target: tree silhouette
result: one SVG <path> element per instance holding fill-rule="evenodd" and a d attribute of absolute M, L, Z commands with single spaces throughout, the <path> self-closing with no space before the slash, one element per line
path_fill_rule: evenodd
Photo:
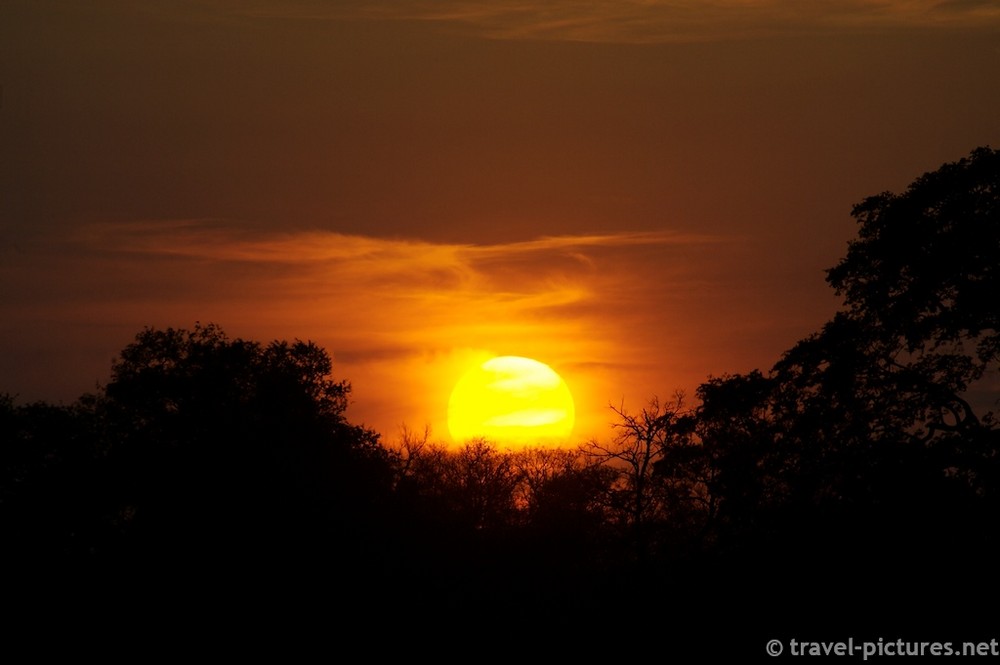
<path fill-rule="evenodd" d="M 655 466 L 672 446 L 680 445 L 688 433 L 690 425 L 684 413 L 683 396 L 677 393 L 672 401 L 664 403 L 654 396 L 638 413 L 630 413 L 622 407 L 610 407 L 618 418 L 611 426 L 617 431 L 610 444 L 592 439 L 581 446 L 581 452 L 593 462 L 613 470 L 617 477 L 608 494 L 608 505 L 610 512 L 631 535 L 637 559 L 643 563 L 649 552 L 653 524 L 666 519 L 664 487 L 654 475 Z"/>
<path fill-rule="evenodd" d="M 731 375 L 710 379 L 698 388 L 696 396 L 699 403 L 693 414 L 692 438 L 699 445 L 675 447 L 656 470 L 676 476 L 683 472 L 692 486 L 689 494 L 704 511 L 704 527 L 701 535 L 731 537 L 753 532 L 761 528 L 760 518 L 770 510 L 783 494 L 782 470 L 785 465 L 784 453 L 776 436 L 769 401 L 774 382 L 757 371 L 742 375 Z"/>
<path fill-rule="evenodd" d="M 100 460 L 102 445 L 95 437 L 92 417 L 84 408 L 57 406 L 39 402 L 16 406 L 12 396 L 2 395 L 0 402 L 0 522 L 3 526 L 3 558 L 35 566 L 51 566 L 56 569 L 70 561 L 103 554 L 114 542 L 117 531 L 125 528 L 132 516 L 127 506 L 114 504 L 102 480 Z"/>
<path fill-rule="evenodd" d="M 513 455 L 513 462 L 521 479 L 518 506 L 525 514 L 525 523 L 552 536 L 558 534 L 572 538 L 589 538 L 609 517 L 607 510 L 607 500 L 619 472 L 604 465 L 593 465 L 576 450 L 537 448 L 526 448 Z"/>
<path fill-rule="evenodd" d="M 975 390 L 997 370 L 997 267 L 1000 262 L 1000 155 L 982 147 L 967 157 L 917 179 L 904 194 L 872 196 L 853 209 L 861 229 L 843 261 L 829 271 L 827 280 L 844 299 L 844 309 L 818 331 L 788 350 L 766 376 L 758 372 L 709 380 L 699 388 L 692 445 L 673 447 L 657 464 L 657 473 L 705 487 L 704 501 L 727 560 L 749 562 L 776 582 L 805 559 L 813 563 L 813 572 L 849 589 L 877 585 L 905 601 L 887 603 L 907 620 L 946 619 L 928 610 L 912 584 L 998 588 L 996 567 L 989 562 L 999 552 L 995 530 L 983 527 L 1000 519 L 997 464 L 1000 459 L 1000 435 L 994 415 Z"/>
<path fill-rule="evenodd" d="M 966 491 L 995 497 L 1000 441 L 991 410 L 974 407 L 976 382 L 997 371 L 1000 306 L 997 272 L 1000 261 L 1000 153 L 981 147 L 967 157 L 917 179 L 902 195 L 886 193 L 866 199 L 852 211 L 860 226 L 858 239 L 850 243 L 846 258 L 828 272 L 828 281 L 845 300 L 845 309 L 821 330 L 792 348 L 775 367 L 777 385 L 776 410 L 785 422 L 785 438 L 810 443 L 800 446 L 799 485 L 821 465 L 828 471 L 839 466 L 837 486 L 813 487 L 829 496 L 873 499 L 898 494 L 910 483 L 908 494 L 928 494 L 932 486 L 951 494 Z"/>
<path fill-rule="evenodd" d="M 102 529 L 76 530 L 77 538 L 88 537 L 88 550 L 126 586 L 129 572 L 165 591 L 211 581 L 244 594 L 244 576 L 254 569 L 284 570 L 283 575 L 254 576 L 257 585 L 322 573 L 326 559 L 336 553 L 349 565 L 367 567 L 366 552 L 391 488 L 390 461 L 375 432 L 348 423 L 344 416 L 350 385 L 330 378 L 332 363 L 327 353 L 313 343 L 276 341 L 266 344 L 229 337 L 216 325 L 197 325 L 192 329 L 147 329 L 139 333 L 112 364 L 111 380 L 101 392 L 79 402 L 94 441 L 89 449 L 74 448 L 85 460 L 73 466 L 74 482 L 88 486 L 87 500 L 101 502 L 88 511 Z M 154 579 L 148 571 L 162 570 Z M 92 534 L 105 533 L 101 541 Z"/>
<path fill-rule="evenodd" d="M 968 378 L 976 378 L 1000 354 L 1000 309 L 996 296 L 1000 288 L 1000 152 L 983 146 L 964 158 L 918 178 L 902 195 L 886 193 L 864 199 L 852 212 L 860 226 L 857 240 L 851 242 L 846 257 L 828 272 L 828 281 L 844 299 L 849 314 L 883 339 L 891 340 L 909 353 L 926 353 L 947 349 L 975 359 L 976 363 L 964 369 Z"/>

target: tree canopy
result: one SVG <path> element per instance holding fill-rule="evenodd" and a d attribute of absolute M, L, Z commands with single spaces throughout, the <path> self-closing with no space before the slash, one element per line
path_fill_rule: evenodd
<path fill-rule="evenodd" d="M 916 179 L 903 194 L 884 193 L 866 198 L 852 210 L 859 224 L 858 238 L 850 243 L 846 257 L 828 271 L 828 281 L 843 298 L 849 314 L 886 338 L 898 338 L 906 351 L 912 352 L 959 346 L 977 360 L 971 375 L 997 359 L 1000 322 L 1000 205 L 1000 151 L 981 146 L 966 157 Z"/>

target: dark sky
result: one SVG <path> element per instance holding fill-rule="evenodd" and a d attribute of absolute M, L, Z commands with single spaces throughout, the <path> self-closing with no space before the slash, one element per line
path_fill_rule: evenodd
<path fill-rule="evenodd" d="M 850 207 L 868 195 L 904 189 L 914 178 L 983 145 L 1000 146 L 1000 6 L 986 2 L 725 2 L 524 2 L 344 2 L 73 2 L 4 0 L 0 12 L 0 389 L 28 400 L 69 401 L 108 378 L 110 359 L 141 327 L 217 322 L 232 336 L 316 340 L 333 354 L 336 374 L 354 383 L 353 417 L 392 435 L 401 424 L 441 433 L 449 390 L 472 360 L 492 354 L 524 355 L 547 362 L 565 378 L 578 402 L 578 437 L 595 436 L 609 420 L 608 402 L 639 408 L 651 396 L 691 390 L 709 375 L 769 368 L 789 346 L 827 321 L 839 303 L 823 279 L 855 233 Z"/>

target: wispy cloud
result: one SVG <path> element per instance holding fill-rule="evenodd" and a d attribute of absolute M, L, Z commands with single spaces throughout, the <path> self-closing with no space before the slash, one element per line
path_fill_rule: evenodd
<path fill-rule="evenodd" d="M 489 38 L 634 43 L 706 41 L 807 31 L 909 27 L 983 27 L 1000 25 L 1000 4 L 987 0 L 779 0 L 557 0 L 539 2 L 487 0 L 402 0 L 391 4 L 356 1 L 333 5 L 313 0 L 276 4 L 261 2 L 248 5 L 223 5 L 228 10 L 258 17 L 291 16 L 310 19 L 348 19 L 436 21 L 468 30 Z"/>
<path fill-rule="evenodd" d="M 76 310 L 64 312 L 68 325 L 129 320 L 135 329 L 145 325 L 190 325 L 197 319 L 217 321 L 233 334 L 257 338 L 308 337 L 326 346 L 363 397 L 369 413 L 398 424 L 406 418 L 440 419 L 433 406 L 446 404 L 448 390 L 470 359 L 491 353 L 539 357 L 570 374 L 581 399 L 607 404 L 606 386 L 635 383 L 619 376 L 630 368 L 648 371 L 651 355 L 671 346 L 663 319 L 682 316 L 683 305 L 664 311 L 662 292 L 698 297 L 706 290 L 705 254 L 733 251 L 733 239 L 701 234 L 655 231 L 543 237 L 501 244 L 442 243 L 402 238 L 383 238 L 319 231 L 284 233 L 253 231 L 210 219 L 90 225 L 63 241 L 76 264 L 77 283 L 63 286 Z"/>
<path fill-rule="evenodd" d="M 249 229 L 208 219 L 92 225 L 60 240 L 36 238 L 0 266 L 0 276 L 12 295 L 0 309 L 0 340 L 48 360 L 14 369 L 47 385 L 57 377 L 84 373 L 58 358 L 79 358 L 73 347 L 87 346 L 93 375 L 107 374 L 107 359 L 142 327 L 188 327 L 197 321 L 218 323 L 231 335 L 260 340 L 301 338 L 316 341 L 333 354 L 337 373 L 353 383 L 357 400 L 352 417 L 389 434 L 402 423 L 444 431 L 448 392 L 470 363 L 492 355 L 522 355 L 548 362 L 567 379 L 579 404 L 580 436 L 593 436 L 608 424 L 607 405 L 627 397 L 631 404 L 679 388 L 693 388 L 712 372 L 742 370 L 749 357 L 765 367 L 813 321 L 790 321 L 759 281 L 767 279 L 746 239 L 676 232 L 670 230 L 542 237 L 500 244 L 449 243 L 352 235 L 317 230 L 282 233 Z"/>
<path fill-rule="evenodd" d="M 206 273 L 198 290 L 206 298 L 222 286 L 207 273 L 239 274 L 247 283 L 241 299 L 254 300 L 268 293 L 282 296 L 257 307 L 300 308 L 303 300 L 321 300 L 339 308 L 338 320 L 368 340 L 387 336 L 386 331 L 406 329 L 404 345 L 451 346 L 479 339 L 478 345 L 495 345 L 495 334 L 482 332 L 502 330 L 508 339 L 515 329 L 523 337 L 539 336 L 532 321 L 545 318 L 546 336 L 551 336 L 554 326 L 578 326 L 579 322 L 562 317 L 558 323 L 547 320 L 555 309 L 582 311 L 596 304 L 606 307 L 611 290 L 621 291 L 619 298 L 626 298 L 628 290 L 621 281 L 633 279 L 634 271 L 619 271 L 620 251 L 635 248 L 698 246 L 723 242 L 719 237 L 668 232 L 626 232 L 612 234 L 546 237 L 504 244 L 453 244 L 404 239 L 390 239 L 317 231 L 277 234 L 253 233 L 207 220 L 178 221 L 90 226 L 73 240 L 95 250 L 135 259 L 137 268 L 152 259 L 186 261 L 182 274 Z M 226 299 L 235 295 L 227 289 Z"/>

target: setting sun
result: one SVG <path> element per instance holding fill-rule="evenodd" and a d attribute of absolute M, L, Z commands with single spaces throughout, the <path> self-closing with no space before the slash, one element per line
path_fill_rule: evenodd
<path fill-rule="evenodd" d="M 502 356 L 492 358 L 465 374 L 457 383 L 451 394 L 448 411 L 448 427 L 454 441 L 460 443 L 476 437 L 484 437 L 504 446 L 559 443 L 571 434 L 574 425 L 575 411 L 573 398 L 564 380 L 546 364 L 528 358 L 513 356 Z"/>

